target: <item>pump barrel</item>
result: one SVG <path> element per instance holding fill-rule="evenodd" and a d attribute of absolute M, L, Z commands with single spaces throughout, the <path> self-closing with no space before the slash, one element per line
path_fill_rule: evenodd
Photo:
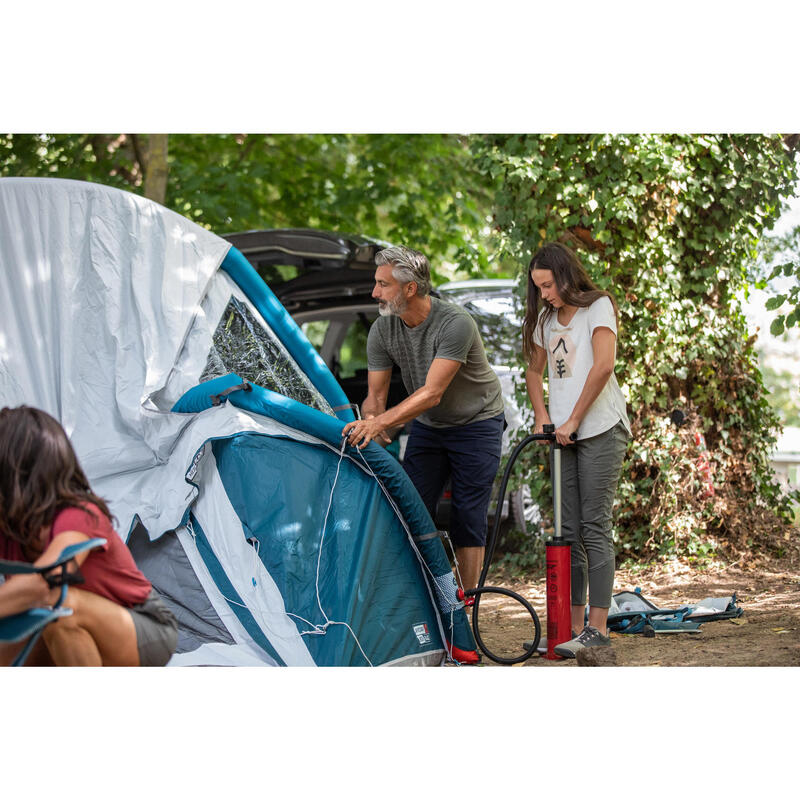
<path fill-rule="evenodd" d="M 554 647 L 571 639 L 571 546 L 560 537 L 549 540 L 546 544 L 546 601 L 547 623 L 547 651 L 543 658 L 553 660 L 562 658 L 554 652 Z"/>
<path fill-rule="evenodd" d="M 546 595 L 547 617 L 547 650 L 544 657 L 551 660 L 563 658 L 554 652 L 555 646 L 571 639 L 571 545 L 563 540 L 561 528 L 562 517 L 561 474 L 561 445 L 552 441 L 552 470 L 554 529 L 554 537 L 546 543 Z M 555 425 L 544 425 L 543 429 L 545 433 L 552 435 L 555 429 Z"/>

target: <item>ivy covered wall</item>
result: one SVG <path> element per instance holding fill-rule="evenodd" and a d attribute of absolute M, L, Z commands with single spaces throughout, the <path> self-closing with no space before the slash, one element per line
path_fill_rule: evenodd
<path fill-rule="evenodd" d="M 622 312 L 616 373 L 627 397 L 634 435 L 625 464 L 615 510 L 619 554 L 643 558 L 674 554 L 697 557 L 714 552 L 732 553 L 760 547 L 779 551 L 789 532 L 790 500 L 779 493 L 768 460 L 779 422 L 766 402 L 764 385 L 737 297 L 745 286 L 760 235 L 780 216 L 782 199 L 792 195 L 798 176 L 794 155 L 798 137 L 712 134 L 706 135 L 493 135 L 474 140 L 473 149 L 483 172 L 501 186 L 496 198 L 495 220 L 503 257 L 516 259 L 524 273 L 533 251 L 544 241 L 559 240 L 575 248 L 597 283 L 615 294 Z M 517 477 L 531 482 L 535 494 L 547 499 L 550 483 L 543 454 L 530 449 Z M 684 411 L 685 423 L 677 428 L 669 418 L 675 408 Z"/>

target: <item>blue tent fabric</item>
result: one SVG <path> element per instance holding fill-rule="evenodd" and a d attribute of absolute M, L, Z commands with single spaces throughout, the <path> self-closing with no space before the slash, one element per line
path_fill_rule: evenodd
<path fill-rule="evenodd" d="M 437 529 L 412 483 L 398 462 L 378 444 L 371 443 L 362 450 L 348 446 L 345 450 L 349 470 L 350 463 L 361 464 L 372 473 L 396 504 L 413 540 L 401 549 L 409 555 L 405 561 L 398 561 L 399 574 L 415 574 L 419 587 L 431 584 L 441 627 L 448 642 L 465 651 L 475 650 L 475 641 L 461 602 L 456 597 L 457 585 L 440 538 L 427 536 Z M 234 392 L 228 396 L 228 402 L 254 413 L 271 417 L 291 427 L 313 431 L 333 447 L 341 448 L 343 423 L 313 408 L 259 386 L 254 386 L 250 392 Z M 223 475 L 226 490 L 241 518 L 245 519 L 246 504 L 241 501 L 262 460 L 278 486 L 286 485 L 277 480 L 287 473 L 273 471 L 274 454 L 254 457 L 251 464 L 240 463 L 234 468 L 227 468 Z M 212 395 L 242 382 L 238 375 L 227 375 L 193 388 L 176 403 L 173 410 L 210 407 Z M 298 474 L 297 466 L 305 459 L 318 460 L 323 457 L 309 453 L 309 445 L 293 443 L 292 481 L 314 483 L 317 473 L 313 468 L 303 479 Z M 294 493 L 287 491 L 266 506 L 281 514 L 289 510 L 296 521 L 301 510 L 292 508 Z M 345 489 L 346 503 L 334 510 L 338 520 L 362 507 L 349 483 Z M 370 531 L 378 530 L 380 526 L 368 517 L 361 521 Z M 236 495 L 240 502 L 235 502 L 232 490 L 245 475 L 246 483 Z M 357 466 L 354 474 L 366 485 L 373 485 Z M 413 564 L 411 558 L 412 546 L 419 554 L 418 564 Z M 214 442 L 215 451 L 226 452 L 219 443 Z M 258 479 L 258 485 L 263 486 L 266 482 Z M 277 442 L 270 446 L 278 450 Z M 274 529 L 267 525 L 264 530 Z"/>
<path fill-rule="evenodd" d="M 388 663 L 396 653 L 443 649 L 434 607 L 405 534 L 382 495 L 379 485 L 347 458 L 338 463 L 337 454 L 325 447 L 315 447 L 286 438 L 243 435 L 213 442 L 214 455 L 225 489 L 241 521 L 246 537 L 282 593 L 287 611 L 297 615 L 296 622 L 317 665 L 356 665 Z M 299 484 L 316 486 L 317 503 L 311 503 L 282 478 L 289 472 Z M 353 632 L 340 625 L 329 626 L 322 635 L 313 631 L 328 621 L 346 621 Z M 326 523 L 327 498 L 336 482 Z M 418 638 L 414 630 L 421 627 L 428 634 Z"/>
<path fill-rule="evenodd" d="M 243 599 L 238 594 L 208 541 L 205 532 L 196 518 L 190 513 L 188 524 L 189 529 L 198 546 L 198 550 L 209 571 L 223 595 L 229 603 L 244 627 L 258 646 L 262 648 L 277 665 L 286 666 L 285 662 L 277 652 L 270 641 L 261 628 Z"/>
<path fill-rule="evenodd" d="M 92 487 L 105 499 L 143 569 L 178 612 L 180 649 L 174 664 L 435 664 L 444 661 L 446 640 L 463 651 L 475 651 L 475 645 L 442 542 L 424 505 L 397 461 L 373 442 L 361 452 L 343 444 L 342 425 L 355 418 L 342 389 L 304 335 L 243 255 L 215 234 L 148 199 L 102 185 L 55 179 L 0 178 L 0 373 L 0 405 L 28 404 L 49 412 L 65 427 Z M 235 390 L 245 378 L 252 390 Z"/>

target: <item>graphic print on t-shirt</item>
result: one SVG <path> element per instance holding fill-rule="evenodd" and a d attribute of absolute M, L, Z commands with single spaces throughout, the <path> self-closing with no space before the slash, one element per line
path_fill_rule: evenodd
<path fill-rule="evenodd" d="M 571 336 L 565 331 L 552 331 L 550 335 L 549 345 L 550 361 L 550 379 L 560 379 L 572 377 L 575 360 L 575 347 Z"/>

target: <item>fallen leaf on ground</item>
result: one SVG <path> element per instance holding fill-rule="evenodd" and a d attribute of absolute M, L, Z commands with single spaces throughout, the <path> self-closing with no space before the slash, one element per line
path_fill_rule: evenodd
<path fill-rule="evenodd" d="M 742 618 L 739 618 L 735 619 L 731 619 L 730 622 L 737 625 L 744 625 L 748 623 L 747 619 Z"/>

